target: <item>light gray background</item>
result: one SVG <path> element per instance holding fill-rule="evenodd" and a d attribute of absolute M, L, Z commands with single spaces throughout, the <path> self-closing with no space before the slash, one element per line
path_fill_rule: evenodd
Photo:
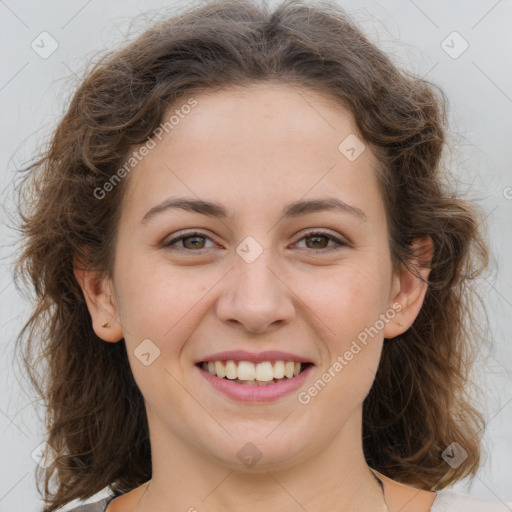
<path fill-rule="evenodd" d="M 477 496 L 512 501 L 512 346 L 510 333 L 512 329 L 512 229 L 512 132 L 511 128 L 512 112 L 512 0 L 480 0 L 462 1 L 430 0 L 348 1 L 338 0 L 340 4 L 358 20 L 369 36 L 394 56 L 396 62 L 442 86 L 450 99 L 450 120 L 457 145 L 455 168 L 462 182 L 472 186 L 475 198 L 486 209 L 490 240 L 498 268 L 496 277 L 482 282 L 482 291 L 488 303 L 493 347 L 488 361 L 476 368 L 486 396 L 482 405 L 489 420 L 484 447 L 491 454 L 470 486 L 466 481 L 456 485 L 455 489 Z M 43 428 L 32 398 L 22 390 L 28 387 L 19 382 L 13 352 L 14 339 L 28 313 L 28 304 L 13 285 L 10 267 L 15 233 L 5 226 L 13 209 L 12 190 L 13 171 L 29 158 L 56 124 L 65 106 L 65 100 L 78 81 L 83 66 L 96 52 L 116 47 L 129 35 L 135 35 L 153 16 L 142 18 L 141 13 L 172 8 L 177 2 L 120 0 L 26 1 L 0 0 L 0 31 L 1 49 L 0 100 L 2 116 L 0 143 L 2 198 L 6 211 L 2 211 L 0 267 L 0 355 L 1 388 L 0 396 L 0 512 L 24 512 L 41 509 L 42 502 L 35 489 L 33 451 L 43 439 Z M 30 47 L 33 40 L 40 41 L 42 31 L 47 31 L 58 43 L 58 49 L 45 60 Z M 455 59 L 466 40 L 469 48 Z"/>

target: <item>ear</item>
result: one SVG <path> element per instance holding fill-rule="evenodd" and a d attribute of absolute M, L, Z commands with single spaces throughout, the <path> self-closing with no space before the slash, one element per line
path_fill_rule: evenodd
<path fill-rule="evenodd" d="M 106 276 L 105 272 L 89 269 L 83 264 L 81 260 L 75 257 L 73 262 L 74 266 L 74 275 L 81 288 L 90 314 L 92 319 L 92 327 L 97 336 L 108 342 L 115 342 L 120 341 L 123 337 L 123 332 L 119 320 L 118 309 L 114 299 L 111 279 Z"/>
<path fill-rule="evenodd" d="M 400 269 L 393 277 L 393 281 L 392 292 L 389 307 L 394 304 L 393 308 L 396 314 L 385 326 L 384 333 L 384 338 L 393 338 L 405 332 L 413 323 L 420 311 L 428 288 L 427 280 L 430 272 L 430 265 L 433 255 L 433 243 L 430 236 L 424 236 L 414 240 L 411 246 L 415 255 L 411 262 L 411 267 L 416 269 L 416 273 L 406 268 L 402 264 Z"/>

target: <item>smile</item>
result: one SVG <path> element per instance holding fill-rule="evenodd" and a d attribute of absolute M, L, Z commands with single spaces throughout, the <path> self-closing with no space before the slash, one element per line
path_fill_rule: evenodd
<path fill-rule="evenodd" d="M 207 381 L 213 390 L 239 402 L 249 403 L 274 401 L 285 396 L 297 391 L 314 368 L 314 363 L 280 360 L 271 361 L 271 360 L 255 362 L 244 360 L 217 360 L 201 361 L 196 364 L 201 376 Z"/>
<path fill-rule="evenodd" d="M 204 370 L 217 377 L 230 380 L 239 384 L 252 385 L 269 385 L 287 379 L 291 379 L 297 376 L 308 367 L 312 363 L 305 363 L 290 361 L 263 361 L 256 364 L 250 361 L 238 361 L 232 360 L 222 361 L 218 360 L 216 361 L 200 362 L 200 367 Z"/>

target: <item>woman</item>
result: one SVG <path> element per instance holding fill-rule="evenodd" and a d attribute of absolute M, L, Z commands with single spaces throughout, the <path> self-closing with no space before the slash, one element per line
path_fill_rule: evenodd
<path fill-rule="evenodd" d="M 471 281 L 487 263 L 487 250 L 478 232 L 479 213 L 475 206 L 455 197 L 444 185 L 440 162 L 444 141 L 444 99 L 432 85 L 397 69 L 334 4 L 284 2 L 272 11 L 248 1 L 213 1 L 154 26 L 128 46 L 98 63 L 79 87 L 44 156 L 30 170 L 23 193 L 33 194 L 22 215 L 26 244 L 18 268 L 33 281 L 39 301 L 20 338 L 33 381 L 48 403 L 48 462 L 44 475 L 46 512 L 51 512 L 76 498 L 86 499 L 109 485 L 111 497 L 73 510 L 116 512 L 309 510 L 416 512 L 450 510 L 507 511 L 505 503 L 471 498 L 441 489 L 477 471 L 482 417 L 468 397 L 467 370 L 472 358 Z M 28 361 L 38 352 L 50 369 L 42 384 Z"/>

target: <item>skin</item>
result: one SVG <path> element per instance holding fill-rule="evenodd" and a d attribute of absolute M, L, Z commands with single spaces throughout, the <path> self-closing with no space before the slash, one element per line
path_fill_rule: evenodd
<path fill-rule="evenodd" d="M 279 83 L 264 83 L 245 88 L 195 94 L 198 105 L 130 172 L 123 201 L 112 276 L 85 270 L 75 271 L 86 298 L 95 332 L 106 342 L 125 341 L 132 371 L 145 400 L 152 448 L 153 476 L 150 487 L 144 485 L 112 501 L 107 512 L 144 511 L 298 511 L 385 511 L 380 488 L 364 459 L 361 436 L 362 403 L 372 386 L 384 338 L 392 338 L 410 328 L 421 307 L 427 286 L 407 270 L 393 268 L 387 238 L 386 214 L 375 172 L 377 161 L 369 147 L 354 161 L 350 161 L 337 149 L 340 142 L 357 131 L 352 115 L 320 94 Z M 270 403 L 240 403 L 218 392 L 198 374 L 193 362 L 215 352 L 236 349 L 252 351 L 279 350 L 295 353 L 316 364 L 300 391 L 306 390 L 350 347 L 351 341 L 399 302 L 402 309 L 306 406 L 297 400 L 298 391 Z M 436 494 L 395 482 L 382 475 L 389 511 L 428 512 Z M 180 210 L 168 210 L 142 223 L 145 212 L 172 196 L 184 196 L 222 203 L 234 216 L 222 219 Z M 335 197 L 364 211 L 366 221 L 344 211 L 322 211 L 291 219 L 282 219 L 282 206 L 295 200 Z M 143 339 L 150 339 L 161 352 L 147 367 L 133 353 Z M 257 260 L 247 263 L 235 250 L 250 235 L 263 249 Z M 255 466 L 244 467 L 236 453 L 249 441 L 263 454 Z M 190 239 L 165 247 L 172 234 L 198 230 L 207 238 Z M 307 228 L 315 228 L 348 242 L 340 246 L 326 238 L 304 238 Z M 415 245 L 431 250 L 430 238 L 415 240 Z"/>

